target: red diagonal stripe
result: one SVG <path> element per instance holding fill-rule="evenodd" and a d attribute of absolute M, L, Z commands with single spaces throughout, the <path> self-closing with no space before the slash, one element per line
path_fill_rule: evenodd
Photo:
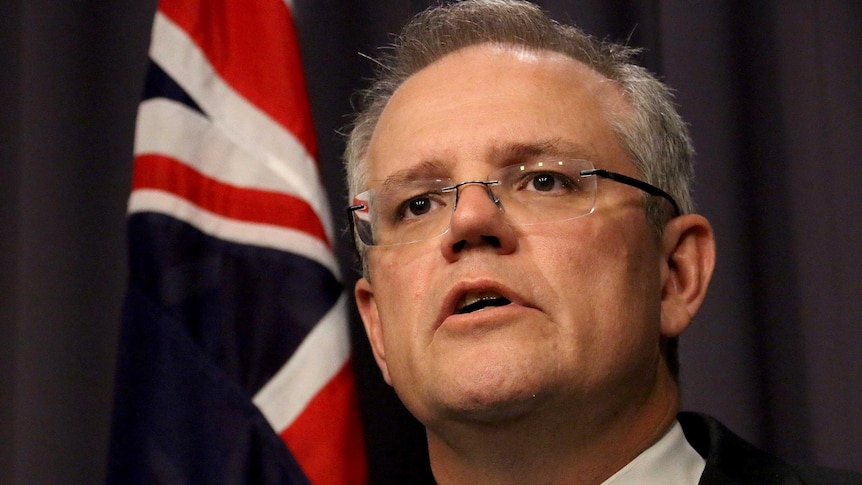
<path fill-rule="evenodd" d="M 281 435 L 311 483 L 335 485 L 358 485 L 367 483 L 367 469 L 352 362 L 348 360 L 342 368 L 312 400 L 291 426 L 282 431 Z"/>
<path fill-rule="evenodd" d="M 249 101 L 285 127 L 304 145 L 309 154 L 316 159 L 316 145 L 297 39 L 291 13 L 283 0 L 161 0 L 159 10 L 181 27 L 203 51 L 215 70 L 224 80 Z"/>
<path fill-rule="evenodd" d="M 310 205 L 302 199 L 288 194 L 234 186 L 211 178 L 192 168 L 172 158 L 157 154 L 142 154 L 135 158 L 132 186 L 132 190 L 141 189 L 154 189 L 166 191 L 184 199 L 199 207 L 225 217 L 242 221 L 275 225 L 302 231 L 330 245 L 320 220 Z"/>

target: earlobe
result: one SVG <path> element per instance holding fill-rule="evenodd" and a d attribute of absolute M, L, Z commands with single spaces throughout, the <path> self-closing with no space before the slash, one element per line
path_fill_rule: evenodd
<path fill-rule="evenodd" d="M 389 375 L 385 357 L 385 349 L 383 331 L 375 298 L 370 282 L 365 278 L 361 278 L 356 283 L 354 292 L 358 310 L 361 318 L 376 361 L 383 375 L 384 380 L 391 385 L 391 381 Z"/>
<path fill-rule="evenodd" d="M 664 229 L 662 237 L 663 261 L 666 270 L 662 293 L 662 311 L 661 332 L 664 337 L 671 338 L 679 336 L 688 326 L 702 304 L 715 264 L 715 243 L 712 227 L 705 218 L 696 214 L 687 214 L 671 220 Z"/>

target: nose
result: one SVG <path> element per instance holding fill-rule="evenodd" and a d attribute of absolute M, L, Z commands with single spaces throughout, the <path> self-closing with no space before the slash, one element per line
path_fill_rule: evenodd
<path fill-rule="evenodd" d="M 451 218 L 449 230 L 443 238 L 441 249 L 446 260 L 456 261 L 465 250 L 480 248 L 490 248 L 498 254 L 509 254 L 516 248 L 516 238 L 512 227 L 506 222 L 504 208 L 493 192 L 491 182 L 464 182 L 452 188 L 456 191 L 456 201 Z"/>

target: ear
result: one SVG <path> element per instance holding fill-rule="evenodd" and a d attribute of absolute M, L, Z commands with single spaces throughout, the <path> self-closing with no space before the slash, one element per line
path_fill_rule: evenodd
<path fill-rule="evenodd" d="M 662 295 L 662 308 L 661 331 L 663 336 L 667 338 L 677 337 L 687 328 L 703 301 L 715 265 L 715 243 L 712 227 L 705 218 L 696 214 L 687 214 L 673 219 L 665 226 L 662 236 L 663 265 L 664 281 Z"/>
<path fill-rule="evenodd" d="M 382 373 L 384 380 L 391 385 L 391 382 L 385 357 L 385 348 L 383 331 L 376 302 L 371 284 L 366 278 L 361 278 L 356 283 L 354 290 L 355 297 L 360 315 L 376 361 Z"/>

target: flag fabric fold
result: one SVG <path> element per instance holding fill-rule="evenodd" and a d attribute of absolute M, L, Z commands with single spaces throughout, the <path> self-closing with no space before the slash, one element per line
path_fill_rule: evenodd
<path fill-rule="evenodd" d="M 282 0 L 161 0 L 154 21 L 146 88 L 138 113 L 132 186 L 128 210 L 129 282 L 120 341 L 108 473 L 108 483 L 198 483 L 365 484 L 367 473 L 350 351 L 344 293 L 333 248 L 332 224 L 316 161 L 316 146 L 290 5 Z"/>

